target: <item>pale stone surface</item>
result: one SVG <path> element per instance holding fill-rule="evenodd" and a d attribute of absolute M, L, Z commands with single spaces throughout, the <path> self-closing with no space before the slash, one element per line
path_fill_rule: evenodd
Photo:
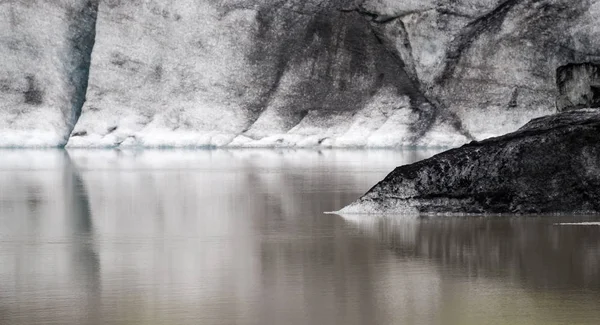
<path fill-rule="evenodd" d="M 94 27 L 97 3 L 93 0 L 60 0 L 56 1 L 34 0 L 10 0 L 0 2 L 0 147 L 37 146 L 62 146 L 67 142 L 68 136 L 79 116 L 87 85 L 87 75 L 94 36 Z"/>
<path fill-rule="evenodd" d="M 0 146 L 63 146 L 70 134 L 69 147 L 162 146 L 331 146 L 335 147 L 362 146 L 452 146 L 513 131 L 532 118 L 555 112 L 559 91 L 555 80 L 558 67 L 600 60 L 600 0 L 459 0 L 395 1 L 391 0 L 267 1 L 214 0 L 168 2 L 163 0 L 101 0 L 21 1 L 1 1 L 0 51 L 6 54 L 0 65 Z M 95 40 L 89 68 L 90 52 Z"/>

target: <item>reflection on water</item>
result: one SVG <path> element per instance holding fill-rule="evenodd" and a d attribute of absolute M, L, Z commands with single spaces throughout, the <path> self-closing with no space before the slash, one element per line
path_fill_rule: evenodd
<path fill-rule="evenodd" d="M 0 324 L 501 324 L 596 324 L 600 314 L 600 226 L 563 227 L 554 224 L 569 222 L 598 222 L 592 218 L 360 218 L 354 221 L 321 212 L 336 210 L 358 197 L 398 165 L 426 158 L 435 152 L 413 151 L 274 151 L 270 150 L 196 151 L 0 151 Z"/>

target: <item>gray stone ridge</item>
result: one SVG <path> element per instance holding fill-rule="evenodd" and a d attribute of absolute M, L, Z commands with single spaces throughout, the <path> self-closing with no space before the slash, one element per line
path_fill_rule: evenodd
<path fill-rule="evenodd" d="M 600 111 L 591 109 L 569 111 L 535 119 L 517 131 L 506 135 L 468 144 L 414 164 L 398 167 L 360 199 L 341 210 L 339 214 L 493 214 L 509 213 L 532 214 L 572 213 L 582 214 L 600 212 Z"/>

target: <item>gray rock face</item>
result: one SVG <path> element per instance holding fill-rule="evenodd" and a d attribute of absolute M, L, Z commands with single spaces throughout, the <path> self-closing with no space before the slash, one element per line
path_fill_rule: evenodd
<path fill-rule="evenodd" d="M 136 2 L 116 1 L 101 3 L 98 24 L 98 43 L 91 74 L 89 101 L 68 145 L 77 147 L 82 146 L 172 145 L 177 146 L 369 146 L 373 147 L 454 145 L 511 132 L 533 118 L 553 113 L 558 92 L 554 76 L 558 67 L 574 62 L 594 61 L 600 58 L 600 6 L 598 1 L 543 0 L 413 1 L 372 0 L 288 1 L 185 1 L 167 4 L 157 1 L 143 5 Z"/>
<path fill-rule="evenodd" d="M 407 0 L 301 0 L 279 1 L 255 0 L 150 0 L 146 1 L 94 0 L 26 1 L 0 1 L 0 51 L 5 59 L 0 64 L 0 146 L 21 145 L 61 145 L 70 137 L 68 146 L 326 146 L 343 147 L 456 146 L 468 141 L 511 132 L 531 118 L 554 113 L 559 93 L 555 80 L 557 68 L 573 63 L 600 62 L 600 0 Z"/>
<path fill-rule="evenodd" d="M 122 146 L 133 145 L 156 146 L 168 145 L 179 146 L 273 146 L 386 146 L 436 143 L 454 146 L 469 139 L 453 126 L 460 122 L 448 115 L 449 124 L 437 118 L 436 110 L 404 71 L 404 62 L 386 47 L 363 14 L 343 9 L 353 7 L 353 1 L 209 1 L 147 2 L 106 1 L 100 3 L 97 26 L 97 38 L 91 70 L 88 97 L 81 119 L 72 134 L 69 146 Z"/>
<path fill-rule="evenodd" d="M 557 85 L 559 93 L 556 104 L 558 111 L 563 111 L 582 108 L 600 108 L 600 64 L 586 63 L 581 64 L 573 64 L 561 67 L 557 71 Z"/>
<path fill-rule="evenodd" d="M 459 117 L 463 128 L 478 140 L 511 132 L 533 118 L 553 113 L 557 94 L 555 75 L 557 67 L 573 63 L 600 61 L 600 2 L 595 0 L 540 0 L 410 1 L 378 0 L 364 3 L 361 10 L 374 17 L 389 17 L 385 20 L 402 27 L 403 33 L 394 33 L 398 28 L 385 27 L 384 35 L 398 50 L 418 83 L 422 92 L 442 109 Z"/>
<path fill-rule="evenodd" d="M 399 167 L 356 202 L 341 210 L 341 214 L 366 213 L 370 214 L 443 213 L 600 213 L 600 119 L 600 111 L 588 109 L 570 111 L 533 120 L 516 132 L 504 136 L 471 143 L 459 148 L 451 150 L 415 164 Z"/>
<path fill-rule="evenodd" d="M 86 94 L 91 53 L 94 42 L 97 0 L 62 0 L 52 1 L 38 0 L 24 1 L 10 0 L 0 2 L 0 147 L 23 146 L 60 146 L 64 145 L 80 114 Z"/>

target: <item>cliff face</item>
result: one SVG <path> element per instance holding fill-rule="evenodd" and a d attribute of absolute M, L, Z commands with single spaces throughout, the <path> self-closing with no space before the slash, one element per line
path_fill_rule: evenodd
<path fill-rule="evenodd" d="M 598 147 L 600 140 L 600 110 L 587 109 L 570 111 L 533 120 L 517 131 L 504 136 L 471 143 L 460 148 L 450 150 L 426 160 L 397 168 L 359 200 L 339 212 L 344 214 L 485 213 L 600 213 L 600 151 Z"/>
<path fill-rule="evenodd" d="M 15 27 L 1 29 L 0 48 L 9 58 L 0 67 L 9 77 L 0 86 L 3 132 L 12 136 L 25 129 L 53 134 L 40 136 L 38 142 L 24 142 L 28 131 L 9 142 L 4 136 L 0 145 L 61 145 L 70 132 L 69 146 L 352 146 L 455 145 L 516 129 L 531 118 L 553 112 L 558 93 L 555 75 L 558 68 L 568 64 L 600 60 L 600 1 L 532 0 L 492 1 L 398 1 L 386 0 L 272 1 L 206 0 L 200 1 L 122 0 L 20 1 L 4 1 L 0 24 Z M 18 19 L 37 22 L 26 27 L 13 23 Z M 43 60 L 28 54 L 33 45 Z M 14 47 L 12 39 L 33 44 Z M 87 89 L 87 103 L 81 105 Z"/>
<path fill-rule="evenodd" d="M 0 147 L 19 146 L 58 146 L 66 144 L 68 136 L 79 116 L 86 93 L 91 50 L 93 46 L 97 4 L 94 0 L 64 0 L 50 1 L 38 0 L 24 1 L 10 0 L 0 2 L 0 84 Z"/>
<path fill-rule="evenodd" d="M 445 128 L 432 114 L 434 110 L 404 71 L 404 62 L 385 46 L 366 18 L 354 11 L 343 11 L 355 4 L 344 1 L 235 2 L 180 1 L 173 5 L 161 2 L 122 2 L 101 2 L 98 15 L 97 42 L 93 57 L 88 98 L 82 117 L 69 141 L 69 146 L 160 145 L 187 146 L 273 146 L 361 145 L 382 146 L 417 143 L 435 126 Z M 440 133 L 449 135 L 444 143 L 450 145 L 465 141 L 465 137 L 448 126 Z"/>
<path fill-rule="evenodd" d="M 554 112 L 557 93 L 556 72 L 559 67 L 566 64 L 600 60 L 600 2 L 591 0 L 576 1 L 562 0 L 504 0 L 452 1 L 406 1 L 379 0 L 357 9 L 372 17 L 375 22 L 401 20 L 406 37 L 398 37 L 388 32 L 387 37 L 395 42 L 397 48 L 409 48 L 403 56 L 424 94 L 459 117 L 465 129 L 476 138 L 480 139 L 513 131 L 532 118 Z"/>

